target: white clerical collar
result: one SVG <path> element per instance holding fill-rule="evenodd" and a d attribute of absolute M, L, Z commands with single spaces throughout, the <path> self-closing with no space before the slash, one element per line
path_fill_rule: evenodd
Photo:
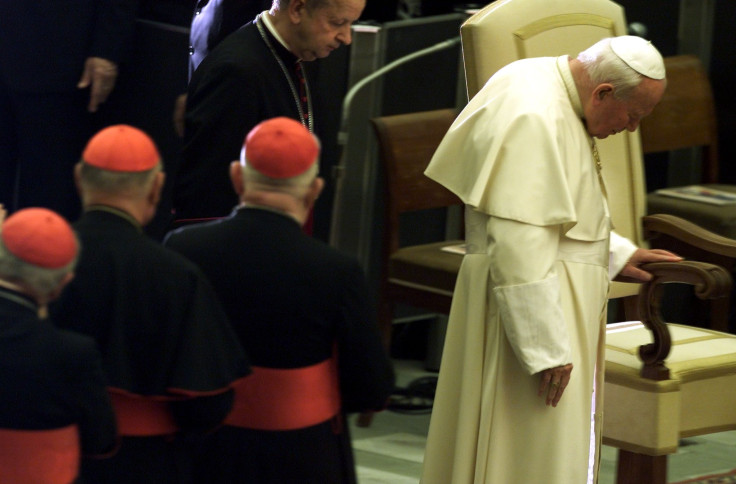
<path fill-rule="evenodd" d="M 260 16 L 264 23 L 266 27 L 271 34 L 284 48 L 293 53 L 290 47 L 286 43 L 279 33 L 277 31 L 273 25 L 269 15 L 268 11 L 263 11 Z"/>
<path fill-rule="evenodd" d="M 579 94 L 576 87 L 569 64 L 569 58 L 566 54 L 557 58 L 557 64 L 558 70 L 562 78 L 573 108 L 577 116 L 582 119 L 584 115 L 583 109 Z"/>

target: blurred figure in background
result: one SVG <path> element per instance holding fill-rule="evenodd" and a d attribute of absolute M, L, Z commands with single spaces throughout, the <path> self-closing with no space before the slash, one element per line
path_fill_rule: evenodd
<path fill-rule="evenodd" d="M 40 206 L 51 208 L 70 220 L 76 219 L 80 212 L 80 205 L 70 173 L 85 143 L 94 132 L 95 114 L 114 89 L 120 62 L 126 58 L 133 37 L 137 0 L 34 0 L 5 0 L 0 3 L 0 200 L 11 213 L 23 207 Z"/>

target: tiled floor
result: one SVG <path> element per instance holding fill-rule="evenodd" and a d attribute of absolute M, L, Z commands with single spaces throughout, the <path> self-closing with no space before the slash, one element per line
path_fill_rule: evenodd
<path fill-rule="evenodd" d="M 367 428 L 356 427 L 352 421 L 352 434 L 358 471 L 359 484 L 418 484 L 430 414 L 410 415 L 385 411 L 375 415 L 371 426 Z M 674 482 L 708 474 L 727 471 L 736 468 L 736 431 L 732 431 L 686 439 L 681 442 L 679 452 L 668 459 L 668 481 Z M 399 387 L 404 386 L 414 379 L 429 374 L 422 369 L 422 362 L 407 360 L 396 360 Z M 615 483 L 616 449 L 604 445 L 601 455 L 601 472 L 599 484 L 610 484 Z"/>

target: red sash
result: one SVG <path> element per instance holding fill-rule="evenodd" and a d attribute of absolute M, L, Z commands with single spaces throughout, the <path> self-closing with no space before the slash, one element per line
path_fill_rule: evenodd
<path fill-rule="evenodd" d="M 306 367 L 291 369 L 281 369 L 254 367 L 252 374 L 234 383 L 235 399 L 233 408 L 225 421 L 226 425 L 259 430 L 291 430 L 308 427 L 327 421 L 339 413 L 341 406 L 336 363 L 337 358 L 333 357 L 320 363 Z"/>
<path fill-rule="evenodd" d="M 108 388 L 117 421 L 118 433 L 122 436 L 157 436 L 174 434 L 177 430 L 177 426 L 169 409 L 167 399 L 156 399 L 129 393 L 113 388 Z"/>
<path fill-rule="evenodd" d="M 22 430 L 0 429 L 0 483 L 25 484 L 68 484 L 74 481 L 78 474 L 80 455 L 78 430 L 76 424 L 57 429 L 45 430 Z"/>

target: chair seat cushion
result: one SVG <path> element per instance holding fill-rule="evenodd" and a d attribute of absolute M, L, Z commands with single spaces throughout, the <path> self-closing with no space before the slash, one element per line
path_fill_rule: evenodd
<path fill-rule="evenodd" d="M 731 238 L 736 238 L 736 204 L 718 205 L 684 199 L 659 194 L 652 192 L 647 195 L 647 209 L 649 214 L 665 213 L 678 216 L 697 224 L 720 235 Z M 736 185 L 709 184 L 704 186 L 719 190 L 736 193 Z"/>
<path fill-rule="evenodd" d="M 632 451 L 652 455 L 660 455 L 676 452 L 679 438 L 736 428 L 736 335 L 681 325 L 667 324 L 672 341 L 672 348 L 665 365 L 670 369 L 670 379 L 661 381 L 647 380 L 640 376 L 642 363 L 638 356 L 638 346 L 652 342 L 652 335 L 639 321 L 609 325 L 607 329 L 603 437 L 606 444 Z"/>
<path fill-rule="evenodd" d="M 451 295 L 454 290 L 458 272 L 463 258 L 462 254 L 441 249 L 462 244 L 462 239 L 435 243 L 411 246 L 400 249 L 390 256 L 389 267 L 389 280 L 393 283 L 434 289 Z"/>
<path fill-rule="evenodd" d="M 668 324 L 672 342 L 672 349 L 666 361 L 666 365 L 670 370 L 670 379 L 682 382 L 701 380 L 724 374 L 736 374 L 736 335 L 728 334 L 695 327 L 673 324 Z M 618 325 L 609 325 L 607 332 L 606 349 L 606 364 L 622 365 L 621 374 L 629 373 L 638 379 L 642 364 L 638 356 L 638 346 L 652 341 L 652 335 L 641 322 L 635 322 Z"/>

